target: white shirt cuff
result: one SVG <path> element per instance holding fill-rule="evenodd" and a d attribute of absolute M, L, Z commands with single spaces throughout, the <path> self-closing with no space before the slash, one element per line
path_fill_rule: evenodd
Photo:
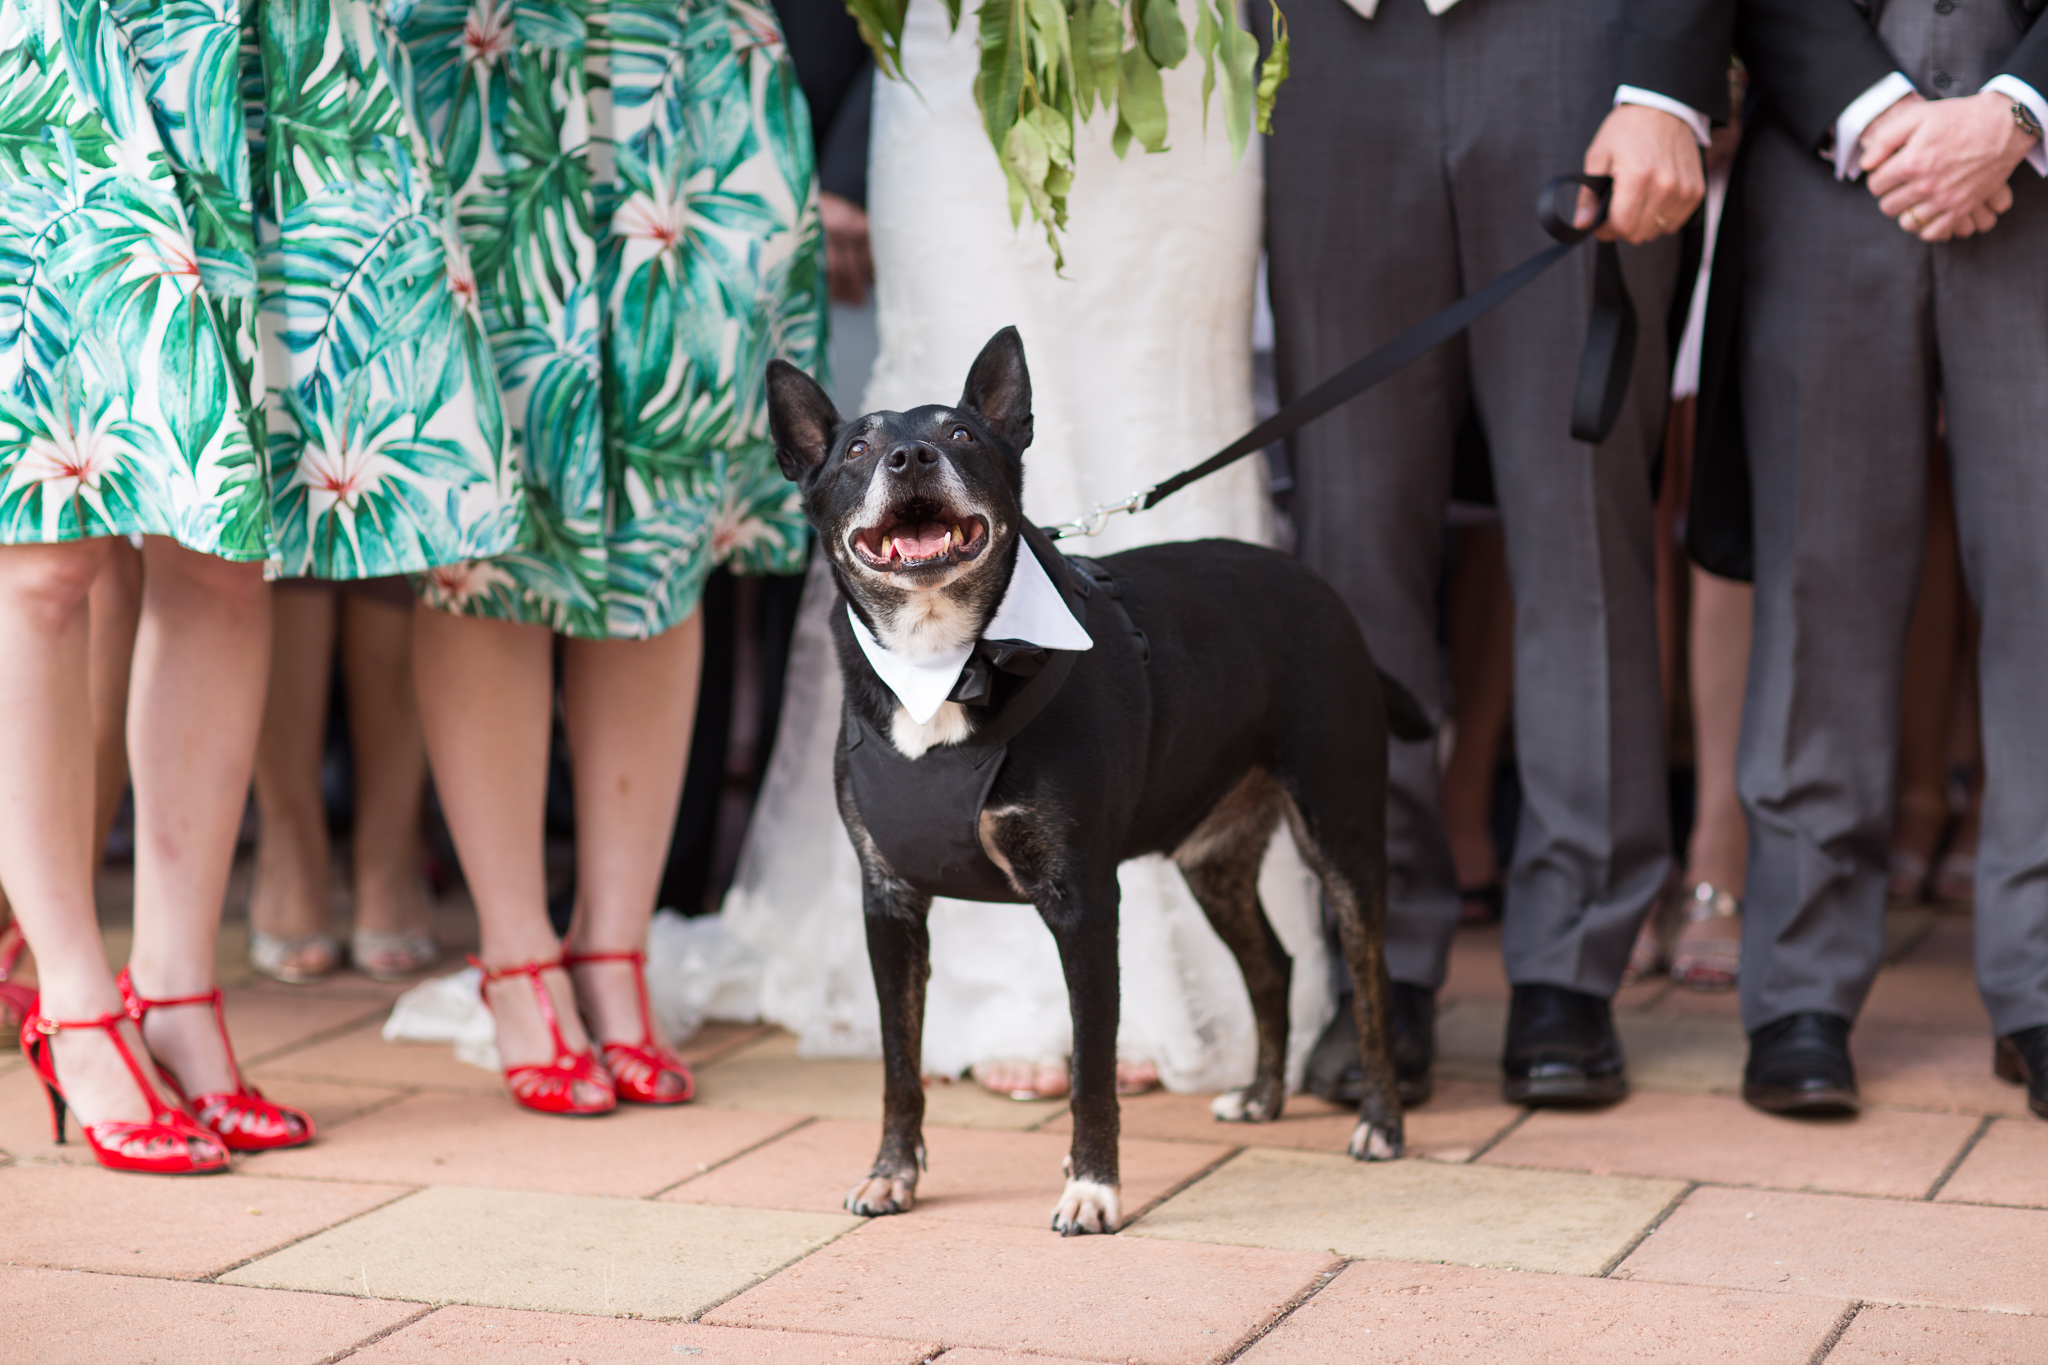
<path fill-rule="evenodd" d="M 1628 85 L 1621 85 L 1617 89 L 1614 99 L 1614 105 L 1631 104 L 1656 109 L 1674 116 L 1688 124 L 1701 147 L 1709 146 L 1711 139 L 1711 124 L 1707 116 L 1679 101 L 1652 91 Z"/>
<path fill-rule="evenodd" d="M 2043 127 L 2048 127 L 2048 101 L 2029 84 L 2010 74 L 1995 76 L 1983 87 L 1983 91 L 1999 93 L 2026 107 Z M 2037 139 L 2026 155 L 2025 160 L 2039 175 L 2048 176 L 2048 139 Z"/>
<path fill-rule="evenodd" d="M 1874 84 L 1848 106 L 1836 120 L 1833 159 L 1837 179 L 1853 181 L 1861 177 L 1860 142 L 1863 133 L 1876 117 L 1902 98 L 1915 93 L 1915 87 L 1903 73 L 1895 71 Z"/>

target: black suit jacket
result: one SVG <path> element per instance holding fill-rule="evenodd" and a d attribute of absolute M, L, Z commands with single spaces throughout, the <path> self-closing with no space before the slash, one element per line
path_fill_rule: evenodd
<path fill-rule="evenodd" d="M 1818 156 L 1829 142 L 1842 111 L 1873 84 L 1901 67 L 1874 30 L 1884 0 L 1740 0 L 1733 38 L 1752 80 L 1743 149 L 1738 152 L 1717 244 L 1703 342 L 1693 481 L 1687 520 L 1688 547 L 1695 560 L 1712 574 L 1746 580 L 1753 576 L 1753 525 L 1738 364 L 1742 282 L 1746 269 L 1746 244 L 1741 230 L 1750 131 L 1761 118 L 1775 121 Z M 2029 27 L 2000 69 L 2048 94 L 2048 25 L 2036 22 L 2046 0 L 1998 0 L 2020 8 Z"/>
<path fill-rule="evenodd" d="M 1671 97 L 1707 115 L 1715 123 L 1725 122 L 1729 113 L 1727 71 L 1737 0 L 1632 0 L 1625 12 L 1620 55 L 1619 82 Z"/>
<path fill-rule="evenodd" d="M 842 0 L 774 0 L 796 75 L 810 109 L 820 188 L 865 207 L 873 72 L 872 58 Z"/>

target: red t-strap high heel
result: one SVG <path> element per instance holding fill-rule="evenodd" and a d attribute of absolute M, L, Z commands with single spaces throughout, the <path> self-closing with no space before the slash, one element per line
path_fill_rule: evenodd
<path fill-rule="evenodd" d="M 159 1061 L 156 1070 L 175 1095 L 193 1111 L 200 1125 L 217 1135 L 231 1151 L 259 1151 L 303 1145 L 315 1136 L 313 1121 L 303 1110 L 271 1102 L 241 1077 L 226 1030 L 221 990 L 174 998 L 144 999 L 135 991 L 127 968 L 117 978 L 129 1016 L 139 1024 L 150 1009 L 200 1005 L 211 1005 L 236 1089 L 188 1097 L 175 1076 Z"/>
<path fill-rule="evenodd" d="M 482 988 L 516 975 L 529 978 L 539 1012 L 552 1037 L 554 1056 L 550 1062 L 504 1066 L 506 1088 L 518 1104 L 538 1112 L 576 1116 L 595 1116 L 611 1112 L 618 1104 L 612 1077 L 590 1051 L 571 1051 L 562 1034 L 553 1002 L 541 974 L 565 966 L 563 959 L 536 961 L 493 969 L 472 954 L 467 961 L 481 971 L 480 995 L 488 1009 L 491 1003 Z M 602 1093 L 598 1100 L 578 1099 L 578 1090 L 585 1085 Z"/>
<path fill-rule="evenodd" d="M 118 1027 L 130 1017 L 124 1012 L 78 1021 L 54 1020 L 32 1011 L 22 1027 L 22 1047 L 43 1083 L 51 1107 L 54 1138 L 59 1145 L 65 1142 L 66 1102 L 55 1072 L 53 1036 L 61 1030 L 91 1028 L 105 1031 L 150 1106 L 153 1118 L 146 1122 L 111 1120 L 79 1124 L 99 1165 L 111 1170 L 167 1174 L 196 1174 L 226 1171 L 230 1152 L 219 1137 L 198 1125 L 191 1117 L 165 1103 L 130 1050 Z"/>
<path fill-rule="evenodd" d="M 633 964 L 642 1028 L 640 1043 L 622 1043 L 599 1040 L 605 1065 L 611 1073 L 620 1100 L 644 1104 L 678 1104 L 690 1100 L 694 1094 L 694 1080 L 685 1063 L 657 1042 L 651 1019 L 648 990 L 644 978 L 645 952 L 640 950 L 624 952 L 564 954 L 563 963 L 568 966 L 596 962 L 623 961 Z"/>

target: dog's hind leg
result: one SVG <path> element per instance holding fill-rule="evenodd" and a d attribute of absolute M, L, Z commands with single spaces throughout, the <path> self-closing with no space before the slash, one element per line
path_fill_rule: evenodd
<path fill-rule="evenodd" d="M 921 1036 L 929 969 L 928 898 L 890 879 L 868 873 L 864 890 L 864 916 L 870 963 L 878 997 L 885 1066 L 884 1112 L 880 1148 L 868 1177 L 849 1192 L 844 1203 L 849 1212 L 869 1216 L 905 1212 L 912 1208 L 924 1156 L 921 1128 L 925 1102 L 921 1071 Z"/>
<path fill-rule="evenodd" d="M 1218 1121 L 1267 1122 L 1280 1118 L 1285 1100 L 1285 1071 L 1292 961 L 1270 924 L 1258 897 L 1257 878 L 1285 797 L 1267 773 L 1254 770 L 1228 794 L 1174 854 L 1175 862 L 1215 931 L 1236 958 L 1249 993 L 1257 1031 L 1257 1064 L 1251 1084 L 1216 1097 L 1212 1109 Z"/>
<path fill-rule="evenodd" d="M 1120 1010 L 1118 947 L 1119 890 L 1113 866 L 1086 877 L 1064 878 L 1040 891 L 1036 903 L 1056 942 L 1069 995 L 1073 1037 L 1071 1100 L 1072 1139 L 1065 1167 L 1068 1182 L 1050 1220 L 1052 1228 L 1064 1236 L 1117 1232 L 1121 1223 L 1118 1153 L 1120 1113 L 1115 1084 L 1116 1047 Z"/>
<path fill-rule="evenodd" d="M 1391 988 L 1384 951 L 1386 888 L 1383 804 L 1371 802 L 1370 819 L 1362 823 L 1317 816 L 1329 812 L 1356 813 L 1357 792 L 1331 789 L 1312 779 L 1298 783 L 1288 815 L 1300 851 L 1321 881 L 1326 900 L 1338 923 L 1342 948 L 1354 981 L 1353 1010 L 1361 1052 L 1363 1087 L 1357 1122 L 1348 1145 L 1349 1154 L 1359 1160 L 1390 1159 L 1401 1156 L 1404 1144 L 1403 1116 L 1392 1056 Z M 1329 774 L 1332 783 L 1344 780 L 1341 774 Z M 1355 788 L 1355 774 L 1347 780 Z"/>

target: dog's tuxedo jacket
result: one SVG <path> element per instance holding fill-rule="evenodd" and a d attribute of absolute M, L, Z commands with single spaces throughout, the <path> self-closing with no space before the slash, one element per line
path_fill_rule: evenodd
<path fill-rule="evenodd" d="M 989 857 L 980 839 L 981 813 L 1013 739 L 1050 703 L 1071 672 L 1079 651 L 1013 646 L 983 639 L 949 699 L 988 708 L 968 742 L 936 746 L 912 759 L 848 706 L 844 719 L 848 771 L 856 804 L 868 834 L 894 871 L 919 892 L 962 900 L 1021 903 L 1029 901 Z M 1025 525 L 1021 537 L 1100 650 L 1116 641 L 1145 655 L 1144 637 L 1122 609 L 1114 577 L 1095 561 L 1063 556 L 1038 527 Z"/>

